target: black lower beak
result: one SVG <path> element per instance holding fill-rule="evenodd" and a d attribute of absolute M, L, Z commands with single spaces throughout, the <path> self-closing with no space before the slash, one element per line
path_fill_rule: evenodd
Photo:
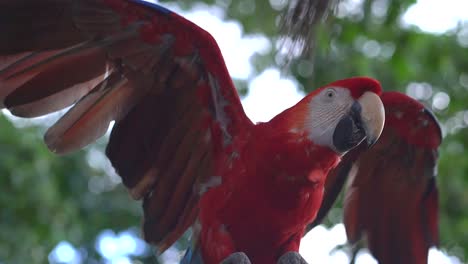
<path fill-rule="evenodd" d="M 366 136 L 365 130 L 362 124 L 361 115 L 361 108 L 360 103 L 356 102 L 352 105 L 350 112 L 341 119 L 338 123 L 335 129 L 333 136 L 333 144 L 336 150 L 342 153 L 346 152 L 350 150 L 360 144 Z M 374 141 L 372 144 L 376 142 Z"/>

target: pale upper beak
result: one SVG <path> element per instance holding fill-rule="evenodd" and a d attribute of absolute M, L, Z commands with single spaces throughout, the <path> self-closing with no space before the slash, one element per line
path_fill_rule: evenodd
<path fill-rule="evenodd" d="M 366 92 L 357 100 L 361 107 L 361 119 L 366 135 L 366 140 L 369 147 L 376 143 L 380 136 L 383 130 L 385 121 L 385 112 L 383 104 L 379 96 L 372 92 Z"/>
<path fill-rule="evenodd" d="M 384 107 L 382 102 L 378 95 L 372 92 L 365 92 L 358 100 L 353 103 L 348 113 L 341 118 L 334 131 L 333 138 L 333 144 L 335 149 L 340 152 L 344 153 L 357 146 L 365 139 L 369 147 L 373 145 L 378 139 L 383 129 L 385 121 L 385 116 Z"/>

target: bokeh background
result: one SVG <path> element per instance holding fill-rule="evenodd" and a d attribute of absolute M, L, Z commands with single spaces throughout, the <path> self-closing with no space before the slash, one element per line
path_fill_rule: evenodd
<path fill-rule="evenodd" d="M 291 50 L 286 40 L 278 35 L 279 16 L 291 0 L 217 0 L 195 1 L 184 0 L 175 2 L 164 1 L 163 5 L 182 14 L 213 34 L 221 48 L 230 72 L 242 97 L 247 114 L 255 121 L 265 121 L 296 102 L 307 92 L 334 80 L 359 75 L 366 75 L 379 79 L 385 90 L 400 90 L 421 101 L 435 112 L 442 124 L 444 141 L 441 147 L 437 181 L 440 192 L 440 248 L 430 252 L 430 263 L 464 263 L 468 258 L 468 112 L 468 0 L 342 0 L 328 18 L 317 27 L 312 56 L 300 59 L 298 50 Z M 14 118 L 4 109 L 0 114 L 0 263 L 177 263 L 187 244 L 188 234 L 162 256 L 156 257 L 152 249 L 139 238 L 140 203 L 131 200 L 103 154 L 106 138 L 76 154 L 59 157 L 50 153 L 42 142 L 42 136 L 47 126 L 57 119 L 57 114 L 46 117 L 29 120 Z M 339 202 L 328 216 L 324 224 L 311 231 L 302 242 L 301 252 L 308 260 L 317 263 L 349 263 L 349 251 L 341 222 L 342 213 Z M 376 263 L 365 250 L 359 253 L 357 263 Z M 293 56 L 288 67 L 283 67 L 287 56 Z"/>

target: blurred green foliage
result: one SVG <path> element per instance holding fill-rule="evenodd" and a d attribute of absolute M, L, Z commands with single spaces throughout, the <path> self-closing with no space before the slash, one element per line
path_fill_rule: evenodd
<path fill-rule="evenodd" d="M 97 234 L 104 229 L 122 230 L 139 223 L 140 219 L 140 209 L 138 203 L 132 201 L 123 187 L 119 185 L 112 189 L 99 193 L 89 191 L 88 184 L 93 180 L 109 181 L 102 169 L 91 168 L 84 151 L 62 157 L 58 157 L 50 152 L 45 146 L 42 140 L 43 129 L 28 127 L 18 130 L 4 116 L 0 115 L 0 187 L 0 262 L 11 263 L 46 263 L 49 253 L 59 241 L 66 240 L 86 251 L 90 260 L 101 258 L 94 251 L 94 240 Z"/>
<path fill-rule="evenodd" d="M 331 81 L 357 75 L 368 75 L 380 80 L 385 90 L 413 91 L 411 87 L 424 87 L 425 93 L 419 98 L 431 108 L 437 96 L 448 95 L 450 99 L 448 107 L 434 110 L 443 125 L 445 137 L 440 152 L 438 184 L 440 191 L 440 217 L 441 247 L 465 260 L 468 255 L 468 146 L 468 52 L 466 36 L 461 33 L 468 30 L 468 23 L 460 24 L 458 28 L 441 35 L 435 35 L 422 32 L 416 27 L 401 27 L 401 16 L 415 0 L 364 0 L 361 8 L 330 19 L 318 28 L 312 57 L 293 59 L 286 73 L 295 77 L 306 91 Z M 102 229 L 111 229 L 117 232 L 139 224 L 141 214 L 138 202 L 133 202 L 120 184 L 116 184 L 104 169 L 92 165 L 90 155 L 96 155 L 95 149 L 103 149 L 103 141 L 93 148 L 60 158 L 49 152 L 42 142 L 43 127 L 16 128 L 0 114 L 0 263 L 45 263 L 49 253 L 59 241 L 67 240 L 86 253 L 86 263 L 98 263 L 101 257 L 94 249 L 96 236 Z M 225 9 L 228 19 L 234 19 L 240 22 L 245 34 L 262 34 L 268 37 L 275 47 L 278 40 L 278 17 L 286 1 L 237 0 L 205 0 L 208 5 L 216 4 Z M 283 60 L 274 47 L 270 53 L 253 56 L 252 61 L 258 74 L 267 67 L 281 67 Z M 339 221 L 340 210 L 336 208 L 327 220 L 328 225 Z M 195 4 L 194 0 L 179 1 L 183 8 L 189 9 Z M 100 181 L 102 189 L 94 190 L 89 185 Z M 144 262 L 154 260 L 150 254 L 139 258 Z M 236 80 L 245 89 L 246 81 Z"/>

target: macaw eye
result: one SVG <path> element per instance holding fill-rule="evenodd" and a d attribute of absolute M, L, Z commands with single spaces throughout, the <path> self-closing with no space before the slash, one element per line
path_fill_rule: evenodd
<path fill-rule="evenodd" d="M 329 100 L 333 99 L 336 95 L 336 91 L 333 89 L 327 89 L 325 92 L 325 97 Z"/>

